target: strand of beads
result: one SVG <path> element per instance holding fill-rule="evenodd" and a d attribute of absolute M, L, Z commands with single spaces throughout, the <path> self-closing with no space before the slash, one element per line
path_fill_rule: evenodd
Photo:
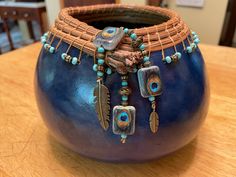
<path fill-rule="evenodd" d="M 200 40 L 197 34 L 195 33 L 197 32 L 191 32 L 192 36 L 192 40 L 194 41 L 190 44 L 191 45 L 186 48 L 188 54 L 189 52 L 189 54 L 196 50 L 197 46 L 200 42 Z"/>
<path fill-rule="evenodd" d="M 124 31 L 131 39 L 132 40 L 131 45 L 134 46 L 138 46 L 133 50 L 138 50 L 142 53 L 143 61 L 140 67 L 141 67 L 138 71 L 138 77 L 140 92 L 143 98 L 148 98 L 151 104 L 152 111 L 149 118 L 150 124 L 150 128 L 153 133 L 156 133 L 158 128 L 159 123 L 159 119 L 157 114 L 156 111 L 156 107 L 155 96 L 157 96 L 161 94 L 162 90 L 162 86 L 159 71 L 159 67 L 157 66 L 151 66 L 150 57 L 149 58 L 148 53 L 145 49 L 146 47 L 143 42 L 142 38 L 137 37 L 137 36 L 134 32 L 129 30 L 125 27 Z M 176 55 L 180 57 L 178 52 Z"/>
<path fill-rule="evenodd" d="M 121 77 L 122 83 L 121 81 L 121 86 L 122 86 L 120 90 L 119 89 L 119 93 L 121 96 L 121 105 L 124 106 L 128 106 L 128 97 L 130 93 L 131 95 L 131 91 L 129 87 L 128 86 L 128 75 L 122 75 Z M 127 134 L 128 133 L 122 132 L 120 136 L 121 136 L 121 142 L 124 143 L 126 142 Z M 127 122 L 129 121 L 128 118 L 124 117 L 123 116 L 123 120 L 120 121 L 123 122 Z"/>
<path fill-rule="evenodd" d="M 173 63 L 171 62 L 176 62 L 181 59 L 182 54 L 180 52 L 176 52 L 176 53 L 170 56 L 166 56 L 164 59 L 164 62 L 168 64 Z"/>
<path fill-rule="evenodd" d="M 42 37 L 41 35 L 41 42 L 44 46 L 44 48 L 47 52 L 48 51 L 53 54 L 55 51 L 55 47 L 54 47 L 47 43 L 48 35 L 48 33 L 44 33 Z"/>
<path fill-rule="evenodd" d="M 112 72 L 112 71 L 109 67 L 105 69 L 104 65 L 105 61 L 104 58 L 105 60 L 105 49 L 102 47 L 98 47 L 97 52 L 98 52 L 97 57 L 97 65 L 96 63 L 93 65 L 93 69 L 96 73 L 97 71 L 97 76 L 100 78 L 102 78 L 104 74 L 105 71 L 109 76 Z"/>
<path fill-rule="evenodd" d="M 62 53 L 61 56 L 61 58 L 65 61 L 74 65 L 76 65 L 78 62 L 78 58 L 77 57 L 73 57 L 70 55 L 66 53 Z"/>

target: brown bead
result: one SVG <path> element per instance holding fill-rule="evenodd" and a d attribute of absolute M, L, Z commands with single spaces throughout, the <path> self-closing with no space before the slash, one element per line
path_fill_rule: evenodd
<path fill-rule="evenodd" d="M 143 52 L 142 50 L 142 53 L 145 57 L 148 53 L 148 51 L 144 50 Z"/>
<path fill-rule="evenodd" d="M 70 62 L 72 58 L 70 55 L 66 55 L 65 60 L 66 62 Z"/>
<path fill-rule="evenodd" d="M 99 71 L 103 71 L 104 73 L 105 68 L 104 70 L 104 66 L 100 65 L 98 65 L 97 70 Z"/>
<path fill-rule="evenodd" d="M 98 58 L 104 59 L 105 57 L 106 56 L 102 53 L 98 53 L 97 55 L 97 59 Z"/>
<path fill-rule="evenodd" d="M 172 55 L 171 57 L 174 62 L 177 62 L 178 60 L 178 59 L 177 55 Z"/>
<path fill-rule="evenodd" d="M 123 87 L 119 90 L 119 94 L 122 95 L 127 95 L 127 96 L 131 94 L 132 91 L 131 90 L 129 87 Z"/>
<path fill-rule="evenodd" d="M 127 101 L 123 101 L 120 103 L 124 106 L 128 106 L 128 102 Z"/>
<path fill-rule="evenodd" d="M 141 36 L 137 38 L 136 42 L 140 44 L 143 42 L 143 37 Z"/>
<path fill-rule="evenodd" d="M 121 75 L 121 79 L 124 80 L 128 80 L 128 76 L 127 75 L 123 75 L 122 77 Z"/>
<path fill-rule="evenodd" d="M 148 61 L 143 64 L 146 68 L 147 67 L 151 65 L 151 63 L 152 62 Z"/>

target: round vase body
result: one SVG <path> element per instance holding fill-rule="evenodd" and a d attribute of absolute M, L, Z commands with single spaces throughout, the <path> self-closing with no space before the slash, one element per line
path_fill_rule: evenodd
<path fill-rule="evenodd" d="M 180 43 L 176 46 L 178 51 L 182 52 L 182 57 L 176 64 L 163 64 L 162 59 L 161 51 L 152 52 L 150 58 L 152 64 L 160 67 L 160 75 L 163 85 L 163 91 L 161 95 L 156 98 L 157 106 L 157 110 L 159 117 L 159 128 L 157 133 L 152 133 L 149 127 L 149 116 L 152 110 L 149 100 L 141 96 L 136 73 L 129 74 L 129 85 L 133 92 L 129 97 L 129 105 L 136 107 L 136 118 L 135 133 L 128 137 L 126 144 L 120 143 L 120 136 L 112 133 L 112 108 L 117 105 L 120 105 L 121 98 L 118 92 L 121 86 L 121 82 L 120 75 L 116 72 L 105 77 L 105 84 L 110 92 L 110 103 L 111 107 L 110 118 L 110 126 L 106 132 L 100 126 L 95 109 L 93 91 L 96 84 L 96 72 L 93 71 L 93 57 L 83 53 L 81 59 L 81 64 L 75 66 L 66 62 L 61 59 L 61 54 L 66 51 L 68 47 L 67 43 L 62 42 L 57 51 L 53 55 L 43 49 L 40 53 L 36 69 L 35 82 L 35 88 L 38 105 L 43 118 L 51 133 L 60 143 L 82 155 L 101 160 L 118 162 L 143 161 L 157 158 L 170 153 L 182 147 L 191 141 L 196 135 L 205 118 L 208 107 L 208 88 L 203 58 L 198 47 L 193 53 L 189 54 L 184 51 L 182 43 Z M 70 56 L 79 56 L 79 50 L 72 47 L 70 50 Z M 165 49 L 165 55 L 170 55 L 174 53 L 174 47 Z M 59 40 L 56 38 L 53 43 L 55 47 Z"/>

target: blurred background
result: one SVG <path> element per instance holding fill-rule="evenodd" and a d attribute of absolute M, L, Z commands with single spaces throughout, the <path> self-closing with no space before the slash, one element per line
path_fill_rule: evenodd
<path fill-rule="evenodd" d="M 198 33 L 202 42 L 203 43 L 215 45 L 223 45 L 232 47 L 236 47 L 236 0 L 218 0 L 220 1 L 212 0 L 93 0 L 91 1 L 85 0 L 14 0 L 0 0 L 0 54 L 28 45 L 35 42 L 39 41 L 41 35 L 53 24 L 56 17 L 61 8 L 71 6 L 80 6 L 105 3 L 115 3 L 147 5 L 161 6 L 172 9 L 178 12 L 185 21 L 190 27 L 192 29 Z"/>

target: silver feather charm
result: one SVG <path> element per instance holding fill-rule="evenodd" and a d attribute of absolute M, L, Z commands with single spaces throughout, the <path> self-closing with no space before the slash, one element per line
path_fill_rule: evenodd
<path fill-rule="evenodd" d="M 103 81 L 99 80 L 97 82 L 97 86 L 95 87 L 94 92 L 95 99 L 94 99 L 96 110 L 100 124 L 104 130 L 107 130 L 109 126 L 109 121 L 110 103 L 110 98 L 109 91 L 107 87 L 101 83 Z"/>
<path fill-rule="evenodd" d="M 159 117 L 157 113 L 158 112 L 153 111 L 150 115 L 149 120 L 150 128 L 152 132 L 152 133 L 156 133 L 158 131 L 159 121 Z"/>

